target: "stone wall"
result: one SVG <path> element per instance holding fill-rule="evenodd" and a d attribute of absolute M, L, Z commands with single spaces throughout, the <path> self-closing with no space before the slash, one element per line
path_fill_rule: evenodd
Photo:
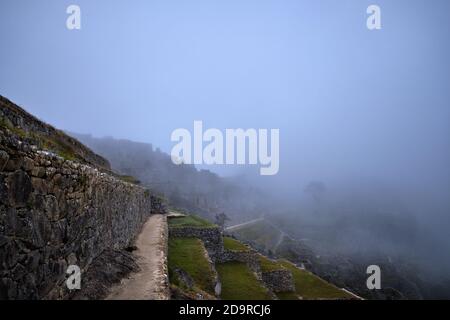
<path fill-rule="evenodd" d="M 222 233 L 219 227 L 169 227 L 169 237 L 192 237 L 201 239 L 204 243 L 210 257 L 214 262 L 219 259 L 223 252 L 223 240 Z"/>
<path fill-rule="evenodd" d="M 295 291 L 295 286 L 292 274 L 289 270 L 284 269 L 262 272 L 259 257 L 259 253 L 254 250 L 244 251 L 227 250 L 225 249 L 222 254 L 216 262 L 221 263 L 232 261 L 236 261 L 246 263 L 249 268 L 254 272 L 258 279 L 262 281 L 267 288 L 274 292 L 286 292 Z"/>
<path fill-rule="evenodd" d="M 268 288 L 274 292 L 291 292 L 295 291 L 295 286 L 292 274 L 289 270 L 279 269 L 281 270 L 275 270 L 268 272 L 262 272 L 261 275 L 262 280 L 266 286 Z"/>
<path fill-rule="evenodd" d="M 143 223 L 151 213 L 158 213 L 164 210 L 160 199 L 154 197 L 143 187 L 123 181 L 108 173 L 89 165 L 67 160 L 53 153 L 41 150 L 37 147 L 24 142 L 6 126 L 0 126 L 0 299 L 59 299 L 69 297 L 71 293 L 65 286 L 67 265 L 76 264 L 85 272 L 93 260 L 106 250 L 125 248 L 130 245 Z"/>
<path fill-rule="evenodd" d="M 250 269 L 254 272 L 258 274 L 261 272 L 260 263 L 258 258 L 258 254 L 255 250 L 243 251 L 227 250 L 225 249 L 222 254 L 217 261 L 219 263 L 223 263 L 231 261 L 236 261 L 246 263 Z"/>

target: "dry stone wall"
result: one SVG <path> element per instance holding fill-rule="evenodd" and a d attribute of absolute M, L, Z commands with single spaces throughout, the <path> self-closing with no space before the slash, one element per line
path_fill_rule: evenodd
<path fill-rule="evenodd" d="M 202 240 L 205 246 L 212 261 L 214 262 L 220 258 L 223 252 L 223 240 L 222 233 L 219 227 L 169 227 L 169 237 L 191 237 L 198 238 Z"/>
<path fill-rule="evenodd" d="M 262 272 L 261 274 L 262 280 L 266 286 L 268 288 L 274 292 L 291 292 L 295 291 L 295 286 L 292 274 L 289 270 L 279 269 L 281 270 L 275 270 L 267 272 Z"/>
<path fill-rule="evenodd" d="M 71 294 L 65 286 L 66 272 L 68 265 L 76 264 L 83 270 L 87 270 L 91 262 L 105 250 L 120 249 L 129 246 L 145 221 L 151 213 L 160 213 L 165 210 L 160 199 L 151 195 L 149 191 L 140 186 L 123 181 L 118 178 L 91 165 L 70 161 L 50 152 L 39 150 L 36 146 L 26 143 L 5 126 L 0 126 L 0 299 L 56 299 L 67 298 Z"/>

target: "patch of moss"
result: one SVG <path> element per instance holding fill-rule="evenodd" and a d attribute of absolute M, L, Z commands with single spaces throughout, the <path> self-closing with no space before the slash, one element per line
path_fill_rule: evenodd
<path fill-rule="evenodd" d="M 0 127 L 1 127 L 5 128 L 10 129 L 10 128 L 12 125 L 9 121 L 9 120 L 3 117 L 0 117 Z"/>
<path fill-rule="evenodd" d="M 270 300 L 271 298 L 268 291 L 257 279 L 255 275 L 248 267 L 245 263 L 237 262 L 225 262 L 227 263 L 217 264 L 216 267 L 221 283 L 221 298 L 225 300 Z"/>
<path fill-rule="evenodd" d="M 0 118 L 0 126 L 4 127 L 8 129 L 14 134 L 18 136 L 23 139 L 26 139 L 30 142 L 36 145 L 41 149 L 56 153 L 57 154 L 66 160 L 77 160 L 78 158 L 72 146 L 64 140 L 64 134 L 60 131 L 56 131 L 56 134 L 52 135 L 47 135 L 42 133 L 36 132 L 28 132 L 23 129 L 19 127 L 15 127 L 9 120 L 5 118 Z"/>
<path fill-rule="evenodd" d="M 249 251 L 250 249 L 250 248 L 241 242 L 233 238 L 229 237 L 224 237 L 223 239 L 224 247 L 226 250 L 239 251 Z"/>
<path fill-rule="evenodd" d="M 64 159 L 67 160 L 73 161 L 77 159 L 76 158 L 74 154 L 69 152 L 63 151 L 56 151 L 57 154 Z"/>
<path fill-rule="evenodd" d="M 168 258 L 169 278 L 172 283 L 178 286 L 182 286 L 174 270 L 178 268 L 187 272 L 194 281 L 196 286 L 205 291 L 212 294 L 214 293 L 214 274 L 210 264 L 205 255 L 205 249 L 201 240 L 194 238 L 169 238 Z"/>

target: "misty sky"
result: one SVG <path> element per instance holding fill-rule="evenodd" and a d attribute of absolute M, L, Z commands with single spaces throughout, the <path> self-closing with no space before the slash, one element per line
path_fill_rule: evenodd
<path fill-rule="evenodd" d="M 311 179 L 323 180 L 372 178 L 414 188 L 414 192 L 432 193 L 444 201 L 450 196 L 450 90 L 449 1 L 380 1 L 293 0 L 159 1 L 37 1 L 1 0 L 0 5 L 0 93 L 56 127 L 74 132 L 122 138 L 153 143 L 169 153 L 171 147 L 170 136 L 172 130 L 182 127 L 191 129 L 194 120 L 203 120 L 204 127 L 229 128 L 280 128 L 280 171 L 276 181 L 287 189 L 296 191 Z M 366 27 L 366 7 L 374 2 L 382 9 L 382 31 L 369 31 Z M 82 14 L 82 30 L 69 31 L 66 27 L 66 7 L 71 4 L 79 4 Z"/>

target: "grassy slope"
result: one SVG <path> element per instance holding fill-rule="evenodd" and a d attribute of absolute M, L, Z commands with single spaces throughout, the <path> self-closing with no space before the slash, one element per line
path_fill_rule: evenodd
<path fill-rule="evenodd" d="M 275 261 L 273 261 L 264 256 L 260 255 L 259 257 L 261 269 L 262 272 L 268 272 L 283 269 L 285 269 L 285 267 L 281 264 Z"/>
<path fill-rule="evenodd" d="M 332 285 L 309 272 L 298 268 L 293 264 L 287 261 L 281 261 L 280 263 L 286 268 L 291 271 L 294 278 L 296 289 L 296 293 L 304 299 L 347 299 L 352 297 L 352 296 L 341 290 Z M 281 293 L 277 296 L 281 299 L 291 299 L 293 298 L 292 294 L 286 293 Z"/>
<path fill-rule="evenodd" d="M 105 158 L 98 155 L 74 138 L 48 124 L 45 123 L 4 97 L 0 95 L 0 109 L 4 110 L 7 116 L 0 117 L 0 127 L 8 129 L 15 135 L 31 144 L 35 145 L 39 148 L 56 154 L 67 160 L 86 162 L 93 164 L 101 168 L 111 170 L 109 163 Z M 29 126 L 32 122 L 33 126 L 33 131 L 31 131 Z M 16 121 L 19 117 L 22 121 Z"/>
<path fill-rule="evenodd" d="M 189 226 L 196 227 L 211 227 L 215 226 L 211 223 L 197 216 L 191 215 L 183 217 L 174 217 L 169 219 L 169 226 L 172 227 L 185 227 Z"/>
<path fill-rule="evenodd" d="M 203 243 L 199 239 L 193 238 L 169 238 L 169 248 L 168 261 L 170 281 L 174 284 L 179 286 L 180 284 L 173 272 L 174 268 L 179 268 L 187 272 L 192 278 L 200 289 L 210 293 L 214 293 L 214 282 L 213 284 L 214 275 L 210 265 L 205 256 Z"/>
<path fill-rule="evenodd" d="M 225 300 L 267 300 L 271 299 L 266 288 L 257 280 L 255 276 L 247 266 L 245 263 L 235 262 L 228 262 L 221 264 L 217 264 L 216 269 L 220 278 L 222 286 L 221 298 Z"/>
<path fill-rule="evenodd" d="M 242 228 L 231 232 L 237 236 L 237 237 L 245 240 L 252 241 L 258 244 L 267 249 L 272 249 L 275 245 L 278 240 L 280 235 L 279 231 L 274 228 L 266 223 L 262 221 Z"/>
<path fill-rule="evenodd" d="M 223 239 L 224 243 L 224 247 L 226 250 L 241 251 L 248 251 L 250 250 L 249 247 L 239 241 L 234 239 L 230 237 L 224 237 Z"/>
<path fill-rule="evenodd" d="M 180 268 L 189 273 L 200 289 L 210 293 L 214 293 L 213 282 L 213 273 L 207 260 L 204 255 L 204 248 L 202 243 L 199 239 L 191 238 L 170 238 L 169 243 L 169 273 L 172 284 L 179 285 L 178 281 L 174 277 L 171 271 L 175 268 Z M 297 292 L 288 292 L 276 294 L 281 299 L 292 300 L 301 297 L 305 299 L 344 299 L 352 297 L 348 294 L 309 272 L 298 268 L 287 260 L 273 261 L 264 256 L 260 256 L 261 270 L 265 272 L 282 269 L 287 269 L 292 272 Z M 216 269 L 222 282 L 222 291 L 221 298 L 228 300 L 255 299 L 270 299 L 267 289 L 259 282 L 249 268 L 244 263 L 236 262 L 229 262 L 221 264 L 217 264 Z M 200 227 L 211 227 L 215 225 L 199 217 L 190 215 L 185 217 L 178 217 L 169 219 L 169 226 L 174 227 L 183 227 L 187 226 Z M 224 247 L 229 250 L 246 251 L 250 248 L 231 237 L 224 237 Z M 258 226 L 254 233 L 259 233 L 264 226 Z"/>

